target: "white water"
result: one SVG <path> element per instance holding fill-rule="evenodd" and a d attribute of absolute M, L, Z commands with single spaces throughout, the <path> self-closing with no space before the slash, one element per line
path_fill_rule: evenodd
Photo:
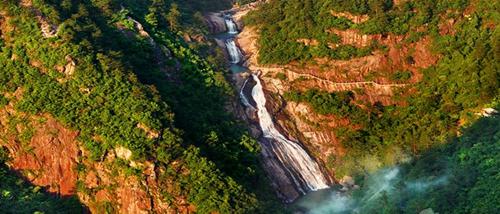
<path fill-rule="evenodd" d="M 307 190 L 316 190 L 328 188 L 328 181 L 320 169 L 319 165 L 315 162 L 299 144 L 288 139 L 277 130 L 269 113 L 266 108 L 266 100 L 260 80 L 257 75 L 252 74 L 253 78 L 257 83 L 252 90 L 252 96 L 256 103 L 258 112 L 259 123 L 263 132 L 264 137 L 273 141 L 269 144 L 263 144 L 263 147 L 271 147 L 262 149 L 268 152 L 270 151 L 275 154 L 276 158 L 287 172 L 291 175 L 293 181 L 300 192 L 305 193 L 302 189 L 303 188 Z M 273 163 L 275 166 L 279 163 Z"/>
<path fill-rule="evenodd" d="M 249 78 L 247 79 L 246 79 L 243 85 L 240 90 L 240 97 L 242 101 L 243 104 L 247 107 L 253 109 L 251 110 L 255 110 L 255 107 L 251 105 L 249 101 L 245 95 L 244 96 L 244 91 L 243 91 L 245 87 L 248 82 Z"/>
<path fill-rule="evenodd" d="M 227 18 L 224 18 L 226 26 L 227 26 L 228 32 L 230 34 L 238 34 L 238 30 L 236 25 L 233 20 L 229 17 L 225 17 Z"/>
<path fill-rule="evenodd" d="M 241 52 L 237 46 L 234 40 L 233 39 L 229 39 L 225 42 L 228 53 L 231 59 L 231 63 L 236 64 L 240 62 L 241 60 L 241 56 L 242 56 Z"/>

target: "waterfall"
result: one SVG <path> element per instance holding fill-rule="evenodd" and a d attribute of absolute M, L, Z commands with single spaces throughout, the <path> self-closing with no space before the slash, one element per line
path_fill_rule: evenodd
<path fill-rule="evenodd" d="M 299 142 L 295 142 L 288 139 L 278 131 L 269 112 L 266 110 L 266 100 L 262 85 L 256 74 L 251 74 L 256 83 L 251 92 L 252 97 L 256 103 L 256 107 L 252 105 L 244 93 L 244 89 L 249 79 L 246 80 L 239 92 L 241 101 L 246 107 L 257 113 L 258 121 L 262 130 L 264 140 L 259 140 L 262 150 L 263 162 L 264 168 L 271 179 L 279 195 L 287 202 L 291 202 L 300 196 L 305 194 L 310 191 L 328 188 L 328 180 L 321 170 L 318 164 L 301 146 Z M 225 40 L 226 47 L 230 60 L 232 64 L 237 64 L 241 62 L 243 56 L 239 48 L 236 44 L 234 37 L 239 33 L 236 25 L 230 14 L 225 14 L 224 19 L 228 30 L 229 38 Z"/>
<path fill-rule="evenodd" d="M 236 64 L 240 62 L 241 60 L 241 56 L 242 56 L 241 52 L 237 46 L 234 40 L 232 39 L 227 39 L 225 43 L 228 53 L 231 59 L 231 63 Z"/>
<path fill-rule="evenodd" d="M 240 90 L 240 98 L 242 102 L 244 105 L 245 106 L 253 110 L 255 110 L 255 107 L 251 105 L 249 101 L 245 95 L 243 90 L 244 90 L 245 87 L 249 80 L 249 78 L 247 78 L 244 83 Z"/>
<path fill-rule="evenodd" d="M 324 175 L 319 166 L 297 142 L 289 140 L 276 129 L 271 116 L 266 107 L 266 100 L 260 80 L 257 75 L 252 74 L 253 78 L 256 82 L 256 84 L 252 90 L 252 96 L 257 106 L 257 112 L 260 124 L 264 137 L 271 141 L 268 143 L 261 143 L 263 150 L 264 156 L 270 156 L 272 157 L 268 165 L 275 169 L 274 171 L 281 175 L 274 175 L 277 177 L 282 179 L 284 175 L 293 182 L 298 191 L 304 194 L 310 190 L 317 190 L 327 188 L 329 187 L 327 179 Z"/>
<path fill-rule="evenodd" d="M 237 26 L 234 22 L 230 16 L 224 18 L 226 26 L 227 26 L 228 32 L 230 34 L 238 34 L 238 31 Z"/>

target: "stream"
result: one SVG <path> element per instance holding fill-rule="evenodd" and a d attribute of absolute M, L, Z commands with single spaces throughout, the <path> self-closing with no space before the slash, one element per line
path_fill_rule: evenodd
<path fill-rule="evenodd" d="M 258 140 L 262 149 L 263 164 L 266 171 L 279 195 L 286 203 L 290 203 L 301 196 L 313 191 L 329 188 L 329 180 L 327 175 L 325 175 L 320 166 L 306 151 L 303 147 L 300 142 L 292 141 L 279 131 L 275 124 L 274 119 L 269 112 L 266 106 L 267 101 L 264 87 L 258 75 L 259 71 L 250 71 L 246 68 L 240 65 L 244 60 L 244 55 L 238 46 L 236 39 L 238 33 L 238 26 L 232 18 L 231 14 L 225 13 L 223 16 L 228 31 L 223 37 L 227 52 L 228 57 L 232 65 L 231 70 L 235 73 L 243 71 L 247 71 L 252 75 L 245 81 L 239 93 L 243 105 L 253 111 L 257 114 L 259 126 L 262 132 L 262 136 Z M 250 80 L 254 86 L 251 89 L 251 97 L 246 94 L 244 88 L 249 86 Z M 236 71 L 232 69 L 242 67 L 241 71 Z M 255 103 L 254 107 L 251 103 Z"/>

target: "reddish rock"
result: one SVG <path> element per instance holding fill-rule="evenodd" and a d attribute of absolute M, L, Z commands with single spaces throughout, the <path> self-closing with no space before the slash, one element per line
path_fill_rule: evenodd
<path fill-rule="evenodd" d="M 11 159 L 8 163 L 11 169 L 16 171 L 34 185 L 45 187 L 48 192 L 63 196 L 70 196 L 77 195 L 82 203 L 93 213 L 101 213 L 104 205 L 111 205 L 116 212 L 123 213 L 147 213 L 151 212 L 162 213 L 190 213 L 194 208 L 188 203 L 186 199 L 178 195 L 174 196 L 179 203 L 174 202 L 174 206 L 163 201 L 165 191 L 170 191 L 157 178 L 155 166 L 152 162 L 139 162 L 134 164 L 145 172 L 140 176 L 133 175 L 125 176 L 123 171 L 114 164 L 117 158 L 114 152 L 108 152 L 105 160 L 95 162 L 84 158 L 89 153 L 79 146 L 77 140 L 78 132 L 66 128 L 49 115 L 37 116 L 31 116 L 16 112 L 10 103 L 6 108 L 0 109 L 0 127 L 8 127 L 9 121 L 13 117 L 20 117 L 26 122 L 16 125 L 17 134 L 6 129 L 0 129 L 0 134 L 7 136 L 7 143 L 3 145 L 8 149 Z M 19 141 L 19 134 L 30 128 L 34 130 L 33 138 L 26 142 Z M 82 180 L 85 191 L 77 192 L 76 185 L 78 180 Z M 22 90 L 18 90 L 13 94 L 8 94 L 9 98 L 22 96 Z M 79 164 L 83 166 L 84 170 L 78 173 L 77 169 Z"/>
<path fill-rule="evenodd" d="M 370 55 L 346 60 L 336 60 L 328 58 L 317 58 L 306 64 L 302 62 L 292 62 L 286 65 L 261 65 L 258 61 L 259 50 L 258 45 L 259 29 L 254 26 L 246 26 L 236 39 L 247 60 L 245 64 L 251 71 L 261 73 L 262 83 L 270 94 L 282 95 L 291 90 L 303 91 L 313 88 L 332 92 L 349 90 L 354 92 L 356 104 L 362 107 L 367 104 L 381 103 L 383 105 L 406 105 L 403 99 L 393 99 L 395 94 L 407 95 L 415 92 L 411 85 L 421 80 L 422 76 L 420 69 L 434 65 L 440 57 L 431 52 L 431 38 L 427 36 L 411 41 L 408 35 L 396 35 L 392 34 L 382 35 L 365 35 L 357 30 L 352 29 L 346 30 L 330 29 L 329 32 L 337 34 L 340 38 L 339 44 L 330 44 L 331 49 L 341 45 L 352 45 L 360 48 L 369 46 L 375 43 L 386 48 L 373 51 Z M 360 127 L 350 123 L 348 118 L 339 118 L 332 115 L 322 115 L 315 113 L 308 104 L 290 102 L 285 104 L 283 110 L 278 113 L 272 111 L 278 125 L 283 128 L 282 132 L 293 138 L 299 139 L 316 158 L 325 165 L 332 156 L 338 158 L 344 156 L 346 152 L 336 134 L 335 130 L 340 127 L 350 127 L 356 129 Z M 368 20 L 369 16 L 357 16 L 347 13 L 332 12 L 332 15 L 347 18 L 356 23 L 360 23 Z M 408 71 L 412 73 L 411 79 L 403 81 L 396 81 L 392 79 L 393 74 L 400 71 Z M 283 102 L 277 98 L 268 97 L 268 108 Z M 296 40 L 306 45 L 316 45 L 313 38 Z M 452 21 L 442 28 L 451 28 Z M 232 17 L 240 17 L 243 12 L 239 12 Z M 277 74 L 284 75 L 286 78 L 276 78 Z M 333 176 L 335 167 L 328 169 Z M 404 0 L 395 2 L 400 5 Z M 420 31 L 424 29 L 416 29 Z"/>
<path fill-rule="evenodd" d="M 62 126 L 53 119 L 50 118 L 43 124 L 36 128 L 36 131 L 29 144 L 29 152 L 23 146 L 16 142 L 10 142 L 7 146 L 11 152 L 13 158 L 9 163 L 11 168 L 18 171 L 27 171 L 26 176 L 33 184 L 47 187 L 47 191 L 64 196 L 74 195 L 75 191 L 77 176 L 77 164 L 78 150 L 76 142 L 76 137 L 78 136 L 78 132 L 67 129 Z"/>
<path fill-rule="evenodd" d="M 119 186 L 116 190 L 117 200 L 118 204 L 120 204 L 119 209 L 119 213 L 146 213 L 153 208 L 149 197 L 143 186 L 138 182 L 137 178 L 131 176 L 131 177 L 121 180 L 120 184 L 121 183 L 126 185 Z"/>

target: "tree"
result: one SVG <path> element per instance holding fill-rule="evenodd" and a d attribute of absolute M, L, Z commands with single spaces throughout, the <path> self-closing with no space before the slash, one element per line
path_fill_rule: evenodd
<path fill-rule="evenodd" d="M 166 18 L 169 24 L 171 30 L 175 31 L 179 29 L 180 23 L 179 24 L 179 19 L 181 15 L 177 4 L 176 3 L 172 3 L 171 6 Z"/>
<path fill-rule="evenodd" d="M 156 8 L 151 8 L 149 11 L 149 12 L 145 17 L 146 22 L 152 26 L 155 27 L 159 26 L 158 25 L 158 20 L 156 15 L 157 11 Z"/>

